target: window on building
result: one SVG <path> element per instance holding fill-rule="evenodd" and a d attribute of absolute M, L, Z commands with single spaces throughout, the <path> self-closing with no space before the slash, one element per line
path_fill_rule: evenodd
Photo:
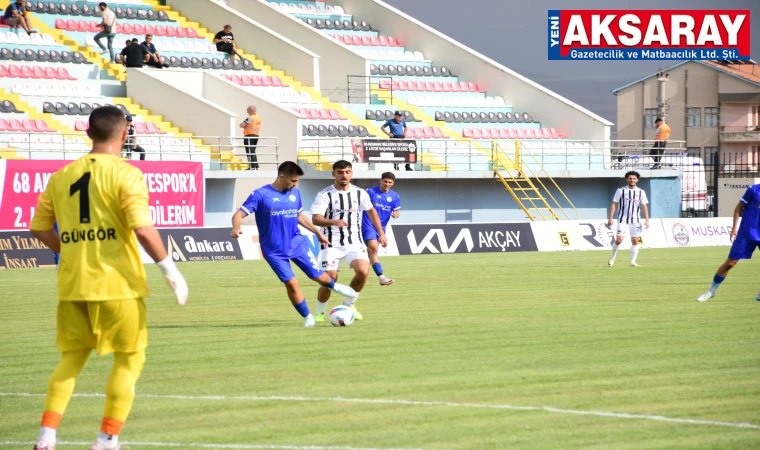
<path fill-rule="evenodd" d="M 701 157 L 701 147 L 688 147 L 686 150 L 686 156 L 697 157 Z"/>
<path fill-rule="evenodd" d="M 750 125 L 755 126 L 760 126 L 760 106 L 753 106 L 752 109 L 752 114 L 751 121 Z"/>
<path fill-rule="evenodd" d="M 704 150 L 705 150 L 705 154 L 704 161 L 706 165 L 710 165 L 714 164 L 714 157 L 718 152 L 718 147 L 705 147 Z"/>
<path fill-rule="evenodd" d="M 694 128 L 701 127 L 701 108 L 687 108 L 687 127 Z"/>
<path fill-rule="evenodd" d="M 648 108 L 646 109 L 645 110 L 645 125 L 646 129 L 654 129 L 655 127 L 655 121 L 657 117 L 657 108 Z"/>
<path fill-rule="evenodd" d="M 718 107 L 710 107 L 705 109 L 704 116 L 704 127 L 718 127 Z"/>

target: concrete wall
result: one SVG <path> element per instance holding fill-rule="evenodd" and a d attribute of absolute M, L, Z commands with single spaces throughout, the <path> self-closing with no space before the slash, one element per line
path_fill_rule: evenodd
<path fill-rule="evenodd" d="M 729 127 L 734 126 L 748 126 L 750 123 L 751 111 L 752 113 L 751 105 L 743 103 L 723 103 L 721 106 L 720 125 Z"/>
<path fill-rule="evenodd" d="M 193 86 L 193 80 L 198 78 L 192 76 L 178 83 L 178 87 L 163 79 L 172 76 L 169 70 L 165 72 L 153 69 L 128 69 L 127 85 L 127 96 L 135 98 L 137 102 L 155 114 L 164 116 L 182 129 L 199 136 L 234 136 L 237 114 L 220 107 L 209 101 L 201 98 L 201 86 Z M 194 95 L 188 93 L 198 92 Z"/>
<path fill-rule="evenodd" d="M 320 88 L 319 73 L 319 56 L 305 48 L 286 38 L 275 31 L 243 15 L 227 6 L 208 0 L 165 0 L 167 4 L 185 16 L 200 23 L 211 30 L 219 31 L 227 24 L 231 25 L 237 46 L 263 60 L 268 64 L 287 73 L 306 85 L 313 86 L 318 92 Z"/>
<path fill-rule="evenodd" d="M 490 59 L 470 49 L 404 13 L 378 0 L 340 0 L 337 4 L 356 17 L 367 20 L 375 27 L 390 35 L 394 35 L 402 44 L 411 46 L 410 51 L 420 50 L 429 59 L 448 67 L 463 80 L 472 81 L 487 89 L 489 95 L 502 97 L 517 110 L 526 110 L 545 126 L 557 128 L 573 139 L 608 140 L 612 123 L 560 96 Z"/>
<path fill-rule="evenodd" d="M 292 111 L 279 105 L 266 100 L 229 81 L 207 72 L 203 74 L 201 95 L 224 108 L 237 113 L 234 136 L 243 137 L 242 129 L 238 126 L 246 116 L 246 108 L 251 105 L 257 107 L 257 114 L 262 118 L 261 137 L 277 137 L 278 151 L 277 162 L 272 157 L 263 156 L 267 153 L 272 153 L 273 149 L 261 148 L 260 152 L 262 156 L 259 162 L 266 165 L 262 166 L 262 170 L 273 170 L 277 168 L 272 163 L 282 162 L 287 160 L 296 161 L 301 133 L 300 117 Z M 273 145 L 273 142 L 261 140 L 260 144 Z"/>
<path fill-rule="evenodd" d="M 321 32 L 289 14 L 283 13 L 268 6 L 268 2 L 261 0 L 226 0 L 227 5 L 244 15 L 266 24 L 292 41 L 314 52 L 320 56 L 320 84 L 322 92 L 334 101 L 344 101 L 335 89 L 342 91 L 346 89 L 347 75 L 369 75 L 369 62 L 360 54 L 348 46 L 329 37 Z M 210 2 L 213 0 L 195 0 Z"/>
<path fill-rule="evenodd" d="M 638 83 L 625 90 L 621 91 L 617 94 L 617 138 L 623 140 L 641 140 L 645 139 L 645 133 L 644 108 L 642 99 L 644 95 L 644 84 Z"/>

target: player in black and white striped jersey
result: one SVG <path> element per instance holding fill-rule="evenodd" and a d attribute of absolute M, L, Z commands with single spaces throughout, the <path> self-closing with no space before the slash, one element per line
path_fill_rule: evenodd
<path fill-rule="evenodd" d="M 639 249 L 639 242 L 644 229 L 649 229 L 648 199 L 645 191 L 636 186 L 641 176 L 638 172 L 630 171 L 625 174 L 627 186 L 619 188 L 615 193 L 610 209 L 608 220 L 608 226 L 613 226 L 616 207 L 620 205 L 617 217 L 618 222 L 615 241 L 612 250 L 612 256 L 608 262 L 608 266 L 613 266 L 617 255 L 618 247 L 629 233 L 631 237 L 631 253 L 630 266 L 638 267 L 636 261 Z M 641 221 L 641 215 L 642 211 L 645 219 L 643 227 Z"/>
<path fill-rule="evenodd" d="M 315 225 L 323 227 L 323 232 L 331 244 L 320 251 L 319 258 L 322 270 L 337 281 L 340 263 L 343 259 L 355 273 L 350 285 L 358 294 L 365 285 L 369 269 L 369 260 L 366 247 L 362 238 L 362 214 L 367 214 L 378 233 L 378 242 L 386 247 L 387 241 L 379 217 L 372 204 L 370 197 L 365 190 L 351 184 L 352 166 L 350 162 L 341 159 L 333 165 L 334 184 L 323 190 L 318 194 L 311 208 L 312 220 Z M 331 293 L 329 289 L 320 289 L 318 293 L 318 301 L 315 321 L 324 321 L 327 304 Z M 356 309 L 354 304 L 356 298 L 345 297 L 344 304 L 352 309 L 356 319 L 361 320 L 362 316 Z"/>

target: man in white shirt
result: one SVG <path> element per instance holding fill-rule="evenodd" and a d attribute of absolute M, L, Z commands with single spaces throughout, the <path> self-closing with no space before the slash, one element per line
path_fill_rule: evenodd
<path fill-rule="evenodd" d="M 115 12 L 108 7 L 107 3 L 103 2 L 99 4 L 101 11 L 102 22 L 99 26 L 104 30 L 95 35 L 94 39 L 103 52 L 100 53 L 110 53 L 110 62 L 115 62 L 115 53 L 113 47 L 113 41 L 116 35 L 116 30 L 117 18 Z M 101 40 L 104 36 L 107 40 L 107 49 L 103 44 Z"/>
<path fill-rule="evenodd" d="M 618 222 L 615 241 L 612 248 L 612 256 L 607 263 L 613 267 L 618 250 L 618 247 L 629 233 L 631 237 L 631 253 L 630 266 L 638 267 L 636 260 L 639 249 L 639 242 L 644 229 L 649 229 L 648 200 L 645 191 L 637 187 L 640 176 L 638 172 L 630 171 L 625 174 L 627 186 L 618 189 L 614 195 L 608 218 L 608 227 L 613 226 L 613 219 L 616 208 L 619 204 L 619 211 L 617 216 Z M 641 225 L 641 214 L 642 210 L 645 218 L 645 224 Z"/>
<path fill-rule="evenodd" d="M 333 165 L 333 176 L 336 182 L 318 194 L 311 208 L 312 221 L 315 225 L 323 227 L 323 231 L 331 245 L 322 248 L 319 257 L 322 270 L 335 280 L 337 280 L 340 263 L 343 259 L 356 274 L 349 285 L 358 293 L 362 290 L 366 282 L 369 270 L 369 259 L 362 235 L 362 213 L 367 214 L 376 230 L 379 244 L 386 246 L 387 242 L 379 217 L 372 204 L 370 197 L 365 190 L 351 184 L 352 166 L 350 162 L 341 159 Z M 330 290 L 319 288 L 316 321 L 324 321 L 327 304 L 331 294 Z M 344 304 L 352 309 L 357 320 L 361 320 L 362 316 L 355 308 L 356 297 L 345 297 Z"/>

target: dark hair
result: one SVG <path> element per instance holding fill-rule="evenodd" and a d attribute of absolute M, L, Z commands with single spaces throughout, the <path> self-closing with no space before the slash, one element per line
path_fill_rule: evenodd
<path fill-rule="evenodd" d="M 103 2 L 99 3 L 99 5 L 102 11 L 102 9 L 107 7 L 108 6 L 107 3 Z"/>
<path fill-rule="evenodd" d="M 224 25 L 223 29 L 232 28 L 231 25 L 227 24 L 228 25 Z"/>
<path fill-rule="evenodd" d="M 109 105 L 95 108 L 89 117 L 89 127 L 87 131 L 88 136 L 95 142 L 103 142 L 117 139 L 126 126 L 126 121 L 124 113 L 117 107 Z"/>
<path fill-rule="evenodd" d="M 152 38 L 153 36 L 153 34 L 146 34 L 145 36 L 145 40 L 146 39 L 150 37 Z"/>
<path fill-rule="evenodd" d="M 304 172 L 300 166 L 296 163 L 291 161 L 286 161 L 279 165 L 278 170 L 278 175 L 282 174 L 291 176 L 295 175 L 299 176 L 303 176 Z"/>
<path fill-rule="evenodd" d="M 131 42 L 133 43 L 137 43 L 139 42 L 137 38 L 133 38 Z"/>
<path fill-rule="evenodd" d="M 663 120 L 662 118 L 657 117 L 655 121 L 655 123 L 660 122 L 664 121 Z"/>
<path fill-rule="evenodd" d="M 395 182 L 395 175 L 391 172 L 386 172 L 381 175 L 381 180 L 386 179 L 394 180 Z"/>
<path fill-rule="evenodd" d="M 352 164 L 348 161 L 344 160 L 339 160 L 333 164 L 333 171 L 340 169 L 351 168 Z"/>
<path fill-rule="evenodd" d="M 634 175 L 639 179 L 641 178 L 639 173 L 635 171 L 628 171 L 625 175 L 625 177 L 626 181 L 627 179 L 630 175 Z"/>

